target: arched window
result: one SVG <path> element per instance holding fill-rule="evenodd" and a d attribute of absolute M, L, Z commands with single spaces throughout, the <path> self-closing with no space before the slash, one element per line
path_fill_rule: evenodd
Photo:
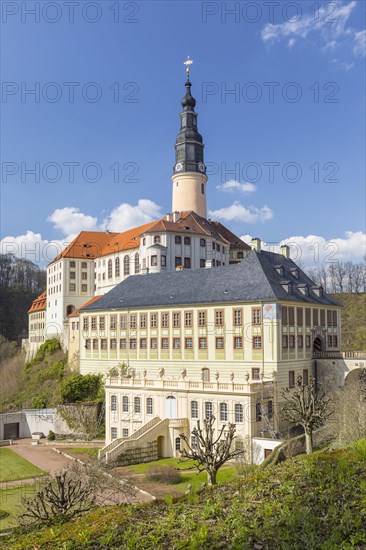
<path fill-rule="evenodd" d="M 158 234 L 157 236 L 154 236 L 154 244 L 159 243 L 161 243 L 161 238 Z"/>
<path fill-rule="evenodd" d="M 213 406 L 212 402 L 205 402 L 205 418 L 208 419 L 213 415 Z"/>
<path fill-rule="evenodd" d="M 148 397 L 146 401 L 146 410 L 147 414 L 152 415 L 153 413 L 153 399 L 150 397 Z"/>
<path fill-rule="evenodd" d="M 117 397 L 116 395 L 112 395 L 111 398 L 111 411 L 117 411 Z"/>
<path fill-rule="evenodd" d="M 198 402 L 196 401 L 191 401 L 191 418 L 198 418 Z"/>
<path fill-rule="evenodd" d="M 208 368 L 203 368 L 202 371 L 202 380 L 205 382 L 209 382 L 210 380 L 210 372 Z"/>
<path fill-rule="evenodd" d="M 239 423 L 243 422 L 243 408 L 242 404 L 235 404 L 235 421 L 236 423 L 241 422 Z"/>
<path fill-rule="evenodd" d="M 227 403 L 220 403 L 220 421 L 223 422 L 227 422 L 228 418 L 228 408 Z"/>
<path fill-rule="evenodd" d="M 108 261 L 108 279 L 112 278 L 113 273 L 112 272 L 112 261 L 110 258 Z"/>
<path fill-rule="evenodd" d="M 129 256 L 125 256 L 123 262 L 123 266 L 124 272 L 123 270 L 124 276 L 129 275 L 130 271 L 130 263 Z"/>
<path fill-rule="evenodd" d="M 129 411 L 129 407 L 128 396 L 124 395 L 122 401 L 122 408 L 123 412 L 127 412 Z"/>
<path fill-rule="evenodd" d="M 176 451 L 180 451 L 181 449 L 181 439 L 180 437 L 176 437 L 175 440 L 175 449 Z"/>
<path fill-rule="evenodd" d="M 66 314 L 67 316 L 74 312 L 75 310 L 75 306 L 73 305 L 68 305 L 66 308 Z"/>
<path fill-rule="evenodd" d="M 134 268 L 135 274 L 138 274 L 140 271 L 139 259 L 139 255 L 137 252 L 134 257 Z"/>
<path fill-rule="evenodd" d="M 120 260 L 118 256 L 115 260 L 115 277 L 119 277 L 120 275 Z"/>
<path fill-rule="evenodd" d="M 134 400 L 134 412 L 137 413 L 141 413 L 141 401 L 140 397 L 135 397 Z"/>

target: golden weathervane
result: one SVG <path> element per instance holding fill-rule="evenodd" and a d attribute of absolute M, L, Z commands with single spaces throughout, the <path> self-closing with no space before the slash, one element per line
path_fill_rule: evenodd
<path fill-rule="evenodd" d="M 192 61 L 188 55 L 186 62 L 185 60 L 184 65 L 186 65 L 186 71 L 188 80 L 189 79 L 190 71 L 190 65 L 194 64 L 193 63 L 193 59 Z"/>

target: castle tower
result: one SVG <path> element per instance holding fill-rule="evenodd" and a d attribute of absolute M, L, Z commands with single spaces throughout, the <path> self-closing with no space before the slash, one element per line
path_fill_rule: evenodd
<path fill-rule="evenodd" d="M 189 76 L 189 65 L 193 62 L 188 59 L 186 62 L 187 68 L 186 93 L 181 102 L 183 110 L 180 114 L 181 122 L 181 128 L 176 140 L 175 147 L 176 162 L 173 171 L 172 182 L 173 186 L 172 191 L 172 212 L 193 211 L 205 218 L 207 217 L 206 200 L 206 181 L 207 183 L 206 168 L 204 162 L 203 151 L 204 147 L 202 138 L 197 129 L 197 114 L 194 109 L 196 101 L 191 94 L 191 84 Z"/>

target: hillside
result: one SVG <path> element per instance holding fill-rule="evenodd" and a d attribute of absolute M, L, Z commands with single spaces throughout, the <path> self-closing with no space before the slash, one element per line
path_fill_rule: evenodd
<path fill-rule="evenodd" d="M 342 350 L 362 351 L 366 351 L 366 293 L 362 293 L 358 294 L 354 293 L 338 293 L 336 294 L 332 294 L 332 297 L 343 305 L 341 316 L 342 326 Z"/>
<path fill-rule="evenodd" d="M 84 549 L 185 549 L 209 550 L 218 549 L 284 549 L 299 550 L 317 548 L 329 549 L 366 548 L 366 440 L 361 440 L 349 448 L 333 452 L 317 452 L 309 456 L 300 456 L 266 469 L 249 469 L 247 475 L 238 476 L 232 483 L 173 501 L 169 499 L 146 505 L 130 505 L 97 509 L 74 521 L 61 525 L 34 530 L 26 534 L 18 534 L 4 542 L 7 548 L 17 550 L 26 550 L 30 548 L 79 550 Z"/>

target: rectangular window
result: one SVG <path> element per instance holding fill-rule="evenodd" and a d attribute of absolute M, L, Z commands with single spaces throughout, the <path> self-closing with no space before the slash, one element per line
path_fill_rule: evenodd
<path fill-rule="evenodd" d="M 116 427 L 112 427 L 111 430 L 111 439 L 113 440 L 117 439 L 117 429 Z"/>
<path fill-rule="evenodd" d="M 288 337 L 287 335 L 283 335 L 282 338 L 282 347 L 283 349 L 287 349 L 288 347 Z"/>
<path fill-rule="evenodd" d="M 130 328 L 132 329 L 136 329 L 137 327 L 137 314 L 130 314 Z"/>
<path fill-rule="evenodd" d="M 319 324 L 318 313 L 318 309 L 313 309 L 313 326 L 318 326 Z"/>
<path fill-rule="evenodd" d="M 110 349 L 117 349 L 117 339 L 113 338 L 111 339 L 110 340 Z"/>
<path fill-rule="evenodd" d="M 134 400 L 134 412 L 138 414 L 141 413 L 141 401 L 140 397 L 135 397 Z"/>
<path fill-rule="evenodd" d="M 198 311 L 198 326 L 206 326 L 206 311 L 200 310 L 202 311 Z"/>
<path fill-rule="evenodd" d="M 269 400 L 267 404 L 267 414 L 269 419 L 272 419 L 273 417 L 273 401 L 271 400 Z"/>
<path fill-rule="evenodd" d="M 227 422 L 228 418 L 228 408 L 227 403 L 220 403 L 220 421 L 223 422 Z"/>
<path fill-rule="evenodd" d="M 290 372 L 289 370 L 289 386 L 290 388 L 294 388 L 295 386 L 295 371 L 291 370 Z"/>
<path fill-rule="evenodd" d="M 161 255 L 161 265 L 162 267 L 166 267 L 166 257 L 165 255 Z"/>
<path fill-rule="evenodd" d="M 129 342 L 129 345 L 130 349 L 134 349 L 133 350 L 137 349 L 137 339 L 135 338 L 131 338 Z"/>
<path fill-rule="evenodd" d="M 295 348 L 295 336 L 293 335 L 289 335 L 289 348 Z"/>
<path fill-rule="evenodd" d="M 75 291 L 76 289 L 76 284 L 74 283 L 70 283 L 69 287 L 70 291 Z"/>
<path fill-rule="evenodd" d="M 243 421 L 243 406 L 240 404 L 235 404 L 235 422 L 238 423 L 238 422 L 242 423 Z"/>
<path fill-rule="evenodd" d="M 129 410 L 129 405 L 128 396 L 124 395 L 122 399 L 122 408 L 123 412 L 128 412 Z"/>
<path fill-rule="evenodd" d="M 311 346 L 311 337 L 310 335 L 306 335 L 306 348 L 310 348 Z"/>
<path fill-rule="evenodd" d="M 103 350 L 107 350 L 107 339 L 101 339 L 101 349 Z"/>
<path fill-rule="evenodd" d="M 282 306 L 281 310 L 282 316 L 282 324 L 283 326 L 287 326 L 288 324 L 288 310 L 287 306 Z"/>
<path fill-rule="evenodd" d="M 81 286 L 81 291 L 83 292 L 87 292 L 87 285 L 83 284 Z"/>
<path fill-rule="evenodd" d="M 75 261 L 70 261 L 70 268 L 75 268 Z"/>
<path fill-rule="evenodd" d="M 164 328 L 168 328 L 169 326 L 169 314 L 167 313 L 162 313 L 161 316 L 161 327 Z"/>
<path fill-rule="evenodd" d="M 186 337 L 185 340 L 185 349 L 193 349 L 193 338 L 191 337 Z"/>
<path fill-rule="evenodd" d="M 298 308 L 296 309 L 297 321 L 297 326 L 302 326 L 303 324 L 303 308 Z"/>
<path fill-rule="evenodd" d="M 184 268 L 186 269 L 190 269 L 191 267 L 191 258 L 187 257 L 185 257 L 184 260 Z"/>
<path fill-rule="evenodd" d="M 87 262 L 81 262 L 81 268 L 83 269 L 87 269 Z"/>
<path fill-rule="evenodd" d="M 331 327 L 333 325 L 332 312 L 331 310 L 327 310 L 327 323 L 328 327 Z"/>
<path fill-rule="evenodd" d="M 179 328 L 180 326 L 180 313 L 178 312 L 174 312 L 173 315 L 173 327 L 175 328 Z"/>
<path fill-rule="evenodd" d="M 112 330 L 116 330 L 117 326 L 117 316 L 115 315 L 111 315 L 110 320 L 110 329 Z"/>
<path fill-rule="evenodd" d="M 126 349 L 126 338 L 121 338 L 120 341 L 120 349 Z"/>
<path fill-rule="evenodd" d="M 288 307 L 288 323 L 290 326 L 294 326 L 295 322 L 295 312 L 294 307 Z"/>
<path fill-rule="evenodd" d="M 241 326 L 242 324 L 242 309 L 234 309 L 233 312 L 233 322 L 234 326 Z"/>
<path fill-rule="evenodd" d="M 146 329 L 147 325 L 147 315 L 145 314 L 140 314 L 140 328 L 142 329 Z"/>
<path fill-rule="evenodd" d="M 261 405 L 260 403 L 256 403 L 256 422 L 261 422 L 262 418 L 262 410 Z"/>
<path fill-rule="evenodd" d="M 205 337 L 201 337 L 197 340 L 199 340 L 199 349 L 202 350 L 206 350 L 207 348 L 207 338 Z"/>
<path fill-rule="evenodd" d="M 206 419 L 210 418 L 213 414 L 213 406 L 212 402 L 205 402 L 205 417 Z"/>
<path fill-rule="evenodd" d="M 192 312 L 185 312 L 185 327 L 192 327 L 192 324 L 193 316 Z"/>
<path fill-rule="evenodd" d="M 97 339 L 93 339 L 93 350 L 98 350 L 98 341 Z"/>
<path fill-rule="evenodd" d="M 337 327 L 338 326 L 337 319 L 337 311 L 335 310 L 333 311 L 332 312 L 332 317 L 333 323 L 333 327 Z"/>
<path fill-rule="evenodd" d="M 152 415 L 153 413 L 153 399 L 150 397 L 149 396 L 146 400 L 146 410 L 148 415 Z"/>
<path fill-rule="evenodd" d="M 180 349 L 181 347 L 181 339 L 179 338 L 173 338 L 173 349 Z"/>
<path fill-rule="evenodd" d="M 88 276 L 87 278 L 87 272 L 82 272 L 81 275 L 81 279 L 83 280 L 87 280 Z"/>
<path fill-rule="evenodd" d="M 298 335 L 297 342 L 298 348 L 301 349 L 303 348 L 303 337 L 302 335 Z"/>
<path fill-rule="evenodd" d="M 157 313 L 151 313 L 150 316 L 150 328 L 157 328 Z"/>
<path fill-rule="evenodd" d="M 91 320 L 91 328 L 92 330 L 96 330 L 97 328 L 97 319 L 96 317 L 92 317 Z"/>
<path fill-rule="evenodd" d="M 328 335 L 327 340 L 327 344 L 328 348 L 332 347 L 333 340 L 332 335 Z"/>
<path fill-rule="evenodd" d="M 254 336 L 252 340 L 252 345 L 253 349 L 261 349 L 262 347 L 262 337 L 260 336 Z"/>
<path fill-rule="evenodd" d="M 140 338 L 140 349 L 147 349 L 147 339 L 145 338 Z"/>
<path fill-rule="evenodd" d="M 256 368 L 252 368 L 252 379 L 255 380 L 260 380 L 261 376 L 260 378 L 260 368 L 254 367 Z"/>
<path fill-rule="evenodd" d="M 127 428 L 122 428 L 122 437 L 124 438 L 128 438 L 129 434 L 129 429 Z"/>
<path fill-rule="evenodd" d="M 100 330 L 104 330 L 105 328 L 105 317 L 99 317 L 99 326 Z"/>
<path fill-rule="evenodd" d="M 223 326 L 224 322 L 224 311 L 222 310 L 215 310 L 215 326 Z"/>
<path fill-rule="evenodd" d="M 326 310 L 322 309 L 320 311 L 320 326 L 324 327 L 325 325 L 325 311 Z"/>
<path fill-rule="evenodd" d="M 88 330 L 88 324 L 89 326 L 88 319 L 89 318 L 83 318 L 83 330 L 86 331 Z"/>
<path fill-rule="evenodd" d="M 158 265 L 157 256 L 158 255 L 152 255 L 151 258 L 151 266 L 156 266 Z"/>
<path fill-rule="evenodd" d="M 201 238 L 200 241 L 200 247 L 206 247 L 206 240 Z"/>
<path fill-rule="evenodd" d="M 222 337 L 216 337 L 215 339 L 216 345 L 216 349 L 219 350 L 224 349 L 224 338 Z"/>
<path fill-rule="evenodd" d="M 305 325 L 307 326 L 311 326 L 311 310 L 310 308 L 306 308 L 305 311 Z"/>
<path fill-rule="evenodd" d="M 165 337 L 164 337 L 162 338 L 161 339 L 161 348 L 164 349 L 169 349 L 169 338 Z"/>
<path fill-rule="evenodd" d="M 85 347 L 87 350 L 91 349 L 91 341 L 90 339 L 86 339 L 85 343 Z"/>
<path fill-rule="evenodd" d="M 204 259 L 200 259 L 200 268 L 205 268 L 206 266 L 206 260 Z"/>
<path fill-rule="evenodd" d="M 184 237 L 184 244 L 186 245 L 190 245 L 191 243 L 191 238 L 189 237 Z"/>
<path fill-rule="evenodd" d="M 120 329 L 122 330 L 126 329 L 127 325 L 127 318 L 126 314 L 121 314 L 120 317 Z"/>
<path fill-rule="evenodd" d="M 191 401 L 191 418 L 198 418 L 198 402 L 196 401 Z"/>
<path fill-rule="evenodd" d="M 308 369 L 304 369 L 303 372 L 303 380 L 301 381 L 304 383 L 302 384 L 307 386 L 309 382 L 309 378 Z"/>
<path fill-rule="evenodd" d="M 157 338 L 151 338 L 150 341 L 150 348 L 153 349 L 157 349 Z"/>
<path fill-rule="evenodd" d="M 243 340 L 241 336 L 234 336 L 234 338 L 233 345 L 234 349 L 242 349 L 243 347 Z"/>
<path fill-rule="evenodd" d="M 179 267 L 182 266 L 182 257 L 175 257 L 175 267 Z"/>
<path fill-rule="evenodd" d="M 253 308 L 252 311 L 252 323 L 256 325 L 262 324 L 261 323 L 261 309 L 259 308 Z"/>
<path fill-rule="evenodd" d="M 175 244 L 179 244 L 179 246 L 182 242 L 182 240 L 181 236 L 175 236 Z"/>
<path fill-rule="evenodd" d="M 76 279 L 76 273 L 73 271 L 71 271 L 70 274 L 70 279 Z"/>
<path fill-rule="evenodd" d="M 117 411 L 117 397 L 116 395 L 112 395 L 111 398 L 111 411 Z"/>

